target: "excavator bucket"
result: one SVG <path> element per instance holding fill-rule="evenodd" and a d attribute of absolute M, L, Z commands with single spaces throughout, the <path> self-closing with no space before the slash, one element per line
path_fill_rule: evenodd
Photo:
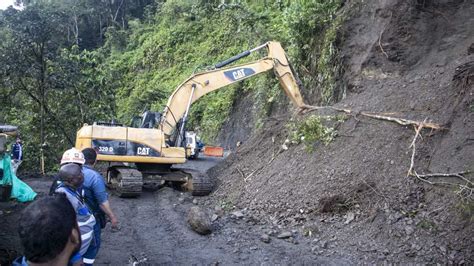
<path fill-rule="evenodd" d="M 205 146 L 204 149 L 204 155 L 208 156 L 217 157 L 223 157 L 224 149 L 222 147 L 212 146 Z"/>

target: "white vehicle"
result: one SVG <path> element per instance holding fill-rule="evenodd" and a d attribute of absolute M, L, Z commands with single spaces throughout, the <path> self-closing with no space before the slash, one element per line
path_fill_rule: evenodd
<path fill-rule="evenodd" d="M 188 159 L 197 159 L 199 155 L 200 149 L 198 145 L 199 138 L 195 132 L 191 131 L 186 131 L 185 135 L 186 143 L 186 155 Z"/>

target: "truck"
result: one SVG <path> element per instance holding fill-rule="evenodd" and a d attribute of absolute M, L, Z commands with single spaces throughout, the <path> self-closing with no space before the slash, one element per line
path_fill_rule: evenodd
<path fill-rule="evenodd" d="M 91 125 L 85 124 L 78 130 L 75 147 L 81 150 L 90 147 L 95 149 L 98 154 L 97 159 L 108 163 L 106 174 L 106 180 L 119 196 L 128 197 L 134 197 L 141 194 L 143 187 L 156 187 L 166 182 L 181 184 L 195 195 L 208 195 L 212 190 L 213 186 L 211 180 L 205 175 L 177 169 L 171 166 L 186 163 L 186 135 L 185 128 L 191 105 L 204 95 L 268 71 L 273 70 L 283 89 L 294 105 L 302 110 L 306 108 L 300 92 L 300 85 L 294 72 L 280 43 L 273 41 L 269 41 L 259 46 L 236 55 L 216 64 L 201 72 L 193 74 L 176 88 L 169 98 L 163 112 L 146 112 L 136 119 L 131 126 L 125 126 L 112 123 L 95 123 Z M 267 51 L 266 56 L 252 62 L 232 66 L 228 65 L 251 54 L 264 49 Z"/>

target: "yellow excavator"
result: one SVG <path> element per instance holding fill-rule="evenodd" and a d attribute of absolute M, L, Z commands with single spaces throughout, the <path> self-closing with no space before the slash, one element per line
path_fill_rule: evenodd
<path fill-rule="evenodd" d="M 172 164 L 182 164 L 186 162 L 186 148 L 185 127 L 191 105 L 204 95 L 219 89 L 273 69 L 285 92 L 292 102 L 299 108 L 304 109 L 306 106 L 303 101 L 296 78 L 280 43 L 271 41 L 252 49 L 241 53 L 217 64 L 205 71 L 194 74 L 177 87 L 170 97 L 162 113 L 154 112 L 146 112 L 138 119 L 134 119 L 130 127 L 109 123 L 95 123 L 91 125 L 86 124 L 77 132 L 76 147 L 81 150 L 90 147 L 94 148 L 98 154 L 98 160 L 109 162 L 109 166 L 106 175 L 107 183 L 121 196 L 129 197 L 140 195 L 143 187 L 156 187 L 161 185 L 165 182 L 176 182 L 185 184 L 191 190 L 193 195 L 208 195 L 212 190 L 212 184 L 208 178 L 200 173 L 191 173 L 172 168 Z M 256 61 L 230 67 L 224 67 L 265 47 L 268 52 L 266 56 Z"/>

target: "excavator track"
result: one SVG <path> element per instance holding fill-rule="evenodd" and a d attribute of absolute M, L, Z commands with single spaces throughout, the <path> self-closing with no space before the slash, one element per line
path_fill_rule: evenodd
<path fill-rule="evenodd" d="M 120 197 L 137 197 L 141 195 L 143 185 L 143 181 L 142 174 L 138 170 L 123 166 L 118 167 L 112 167 L 108 169 L 107 176 L 107 181 L 108 185 L 112 188 L 115 194 Z"/>
<path fill-rule="evenodd" d="M 197 196 L 204 196 L 208 195 L 212 192 L 213 188 L 213 185 L 209 177 L 208 177 L 204 175 L 194 175 L 191 181 L 192 183 L 192 195 Z"/>
<path fill-rule="evenodd" d="M 140 195 L 143 189 L 154 191 L 162 187 L 165 183 L 172 184 L 177 188 L 182 187 L 180 188 L 190 192 L 195 196 L 205 196 L 210 194 L 213 189 L 213 184 L 207 175 L 191 169 L 172 169 L 156 171 L 140 171 L 134 168 L 121 165 L 117 166 L 108 167 L 107 174 L 107 184 L 109 188 L 113 190 L 113 193 L 120 197 L 136 197 Z"/>
<path fill-rule="evenodd" d="M 179 169 L 179 172 L 187 174 L 190 177 L 182 186 L 184 189 L 191 192 L 193 196 L 204 196 L 209 195 L 212 191 L 214 187 L 214 185 L 211 179 L 206 175 L 198 171 L 190 169 Z"/>

